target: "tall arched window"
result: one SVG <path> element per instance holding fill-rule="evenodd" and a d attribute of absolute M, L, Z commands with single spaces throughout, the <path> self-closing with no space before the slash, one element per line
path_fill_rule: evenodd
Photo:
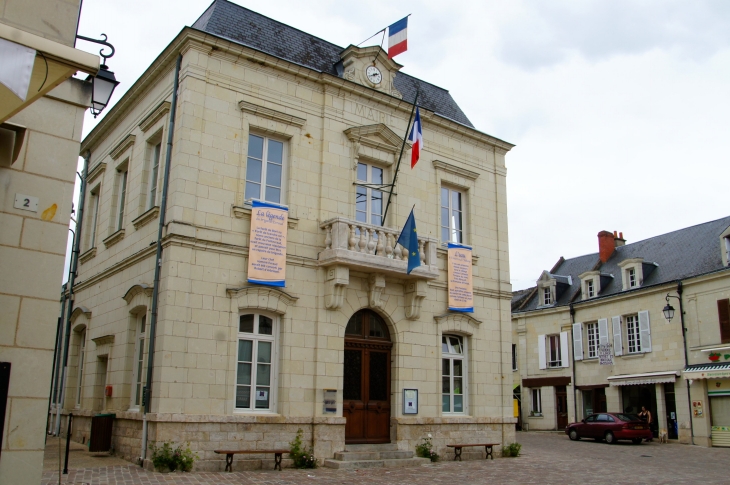
<path fill-rule="evenodd" d="M 242 411 L 272 412 L 276 410 L 276 348 L 277 322 L 275 318 L 257 313 L 247 313 L 239 316 L 235 401 L 235 410 Z"/>
<path fill-rule="evenodd" d="M 79 347 L 78 366 L 77 381 L 76 398 L 75 407 L 80 407 L 81 403 L 81 395 L 83 387 L 83 372 L 85 357 L 86 333 L 86 328 L 80 332 L 79 337 Z"/>
<path fill-rule="evenodd" d="M 146 376 L 145 359 L 146 323 L 146 310 L 137 317 L 134 360 L 133 365 L 133 376 L 132 409 L 139 409 L 142 404 L 143 400 L 144 385 Z"/>

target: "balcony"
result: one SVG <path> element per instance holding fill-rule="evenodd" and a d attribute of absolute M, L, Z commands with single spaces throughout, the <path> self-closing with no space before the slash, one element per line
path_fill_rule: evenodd
<path fill-rule="evenodd" d="M 325 231 L 324 251 L 319 255 L 320 265 L 327 267 L 337 265 L 368 273 L 376 273 L 408 279 L 421 279 L 432 280 L 439 276 L 436 259 L 437 240 L 427 237 L 418 237 L 421 265 L 413 270 L 409 276 L 406 272 L 407 268 L 408 251 L 396 242 L 401 230 L 363 223 L 339 217 L 327 220 L 319 226 Z"/>

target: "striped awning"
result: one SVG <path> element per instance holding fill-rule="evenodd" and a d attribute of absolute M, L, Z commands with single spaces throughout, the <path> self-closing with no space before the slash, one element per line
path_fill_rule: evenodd
<path fill-rule="evenodd" d="M 690 365 L 686 366 L 683 372 L 683 377 L 688 380 L 691 379 L 707 379 L 730 378 L 730 362 L 725 362 L 723 363 L 714 363 Z"/>
<path fill-rule="evenodd" d="M 657 372 L 640 374 L 611 376 L 606 378 L 611 387 L 633 385 L 639 385 L 663 383 L 673 383 L 679 375 L 679 371 L 665 371 L 661 372 Z"/>

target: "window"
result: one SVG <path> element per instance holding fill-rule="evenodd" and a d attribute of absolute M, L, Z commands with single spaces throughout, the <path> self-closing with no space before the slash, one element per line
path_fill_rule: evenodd
<path fill-rule="evenodd" d="M 550 287 L 547 287 L 543 288 L 543 305 L 550 305 L 552 304 L 552 300 L 551 289 Z"/>
<path fill-rule="evenodd" d="M 638 316 L 636 315 L 630 315 L 625 318 L 627 333 L 628 353 L 637 353 L 641 352 L 641 337 L 639 325 Z"/>
<path fill-rule="evenodd" d="M 548 367 L 562 367 L 561 352 L 561 348 L 560 335 L 547 335 L 548 353 Z"/>
<path fill-rule="evenodd" d="M 158 179 L 159 166 L 161 150 L 161 141 L 153 146 L 151 150 L 151 161 L 150 159 L 151 166 L 149 184 L 149 191 L 146 209 L 150 209 L 156 205 L 156 198 Z"/>
<path fill-rule="evenodd" d="M 465 413 L 465 386 L 466 382 L 465 353 L 462 337 L 453 335 L 442 335 L 442 409 L 443 413 Z"/>
<path fill-rule="evenodd" d="M 463 218 L 464 214 L 463 195 L 460 191 L 444 187 L 441 187 L 441 237 L 442 241 L 447 242 L 464 243 L 463 230 Z"/>
<path fill-rule="evenodd" d="M 275 389 L 275 322 L 272 318 L 258 314 L 245 314 L 239 316 L 239 323 L 235 404 L 236 410 L 262 411 L 273 411 L 275 407 L 274 393 Z"/>
<path fill-rule="evenodd" d="M 97 225 L 99 204 L 99 195 L 100 187 L 96 186 L 90 193 L 91 200 L 90 198 L 89 208 L 91 212 L 89 216 L 89 220 L 91 224 L 89 228 L 89 243 L 87 249 L 95 248 L 95 242 Z"/>
<path fill-rule="evenodd" d="M 80 332 L 79 339 L 78 373 L 77 380 L 76 398 L 75 407 L 80 407 L 81 403 L 81 395 L 83 387 L 83 371 L 86 353 L 85 349 L 86 339 L 86 331 L 85 329 Z"/>
<path fill-rule="evenodd" d="M 638 286 L 637 276 L 636 273 L 636 269 L 634 268 L 629 268 L 626 273 L 627 273 L 628 283 L 629 288 L 634 288 Z"/>
<path fill-rule="evenodd" d="M 531 414 L 538 415 L 542 415 L 541 400 L 541 388 L 533 388 L 531 391 Z"/>
<path fill-rule="evenodd" d="M 720 330 L 721 343 L 730 343 L 730 299 L 723 299 L 717 301 Z"/>
<path fill-rule="evenodd" d="M 146 376 L 145 367 L 145 347 L 146 325 L 146 311 L 137 318 L 138 321 L 136 331 L 135 352 L 135 356 L 133 372 L 134 372 L 133 378 L 134 386 L 132 400 L 133 404 L 132 408 L 138 408 L 142 405 L 145 380 Z"/>
<path fill-rule="evenodd" d="M 118 207 L 116 223 L 116 230 L 118 231 L 124 228 L 124 216 L 126 193 L 127 178 L 128 174 L 128 169 L 125 167 L 118 172 L 119 182 L 119 192 Z"/>
<path fill-rule="evenodd" d="M 283 189 L 282 181 L 283 177 L 284 144 L 283 142 L 251 134 L 248 141 L 248 153 L 246 173 L 245 200 L 256 199 L 274 203 L 282 203 Z"/>
<path fill-rule="evenodd" d="M 595 358 L 598 356 L 597 353 L 599 342 L 599 331 L 597 321 L 592 323 L 587 323 L 586 328 L 588 353 L 587 358 Z"/>
<path fill-rule="evenodd" d="M 357 170 L 356 202 L 355 207 L 357 221 L 380 226 L 382 225 L 383 207 L 383 192 L 379 188 L 384 184 L 384 171 L 382 168 L 364 163 L 358 163 Z"/>
<path fill-rule="evenodd" d="M 586 290 L 587 298 L 591 298 L 595 296 L 594 281 L 591 279 L 586 281 Z"/>
<path fill-rule="evenodd" d="M 512 344 L 512 370 L 514 371 L 518 370 L 517 361 L 516 344 Z"/>

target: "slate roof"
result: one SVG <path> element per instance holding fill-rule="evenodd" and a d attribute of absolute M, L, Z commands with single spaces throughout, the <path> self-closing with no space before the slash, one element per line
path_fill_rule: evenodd
<path fill-rule="evenodd" d="M 599 270 L 602 275 L 611 274 L 613 278 L 607 278 L 607 283 L 602 285 L 599 298 L 622 292 L 621 268 L 617 264 L 627 259 L 642 258 L 644 263 L 657 263 L 655 269 L 648 274 L 646 265 L 642 288 L 684 279 L 728 268 L 723 266 L 720 242 L 720 236 L 730 225 L 730 216 L 693 226 L 616 248 L 606 263 L 600 264 L 598 252 L 565 260 L 552 269 L 551 275 L 572 276 L 572 284 L 558 299 L 555 306 L 563 306 L 582 301 L 580 293 L 581 280 L 577 276 L 588 271 Z M 539 303 L 539 293 L 534 292 L 526 304 L 524 292 L 514 292 L 512 299 L 513 312 L 518 313 L 536 310 Z"/>
<path fill-rule="evenodd" d="M 215 0 L 191 27 L 238 43 L 282 59 L 322 72 L 338 76 L 335 65 L 340 59 L 340 54 L 346 49 L 225 0 Z M 403 96 L 404 101 L 413 102 L 417 90 L 420 86 L 419 105 L 444 117 L 473 128 L 472 124 L 451 96 L 448 91 L 403 73 L 398 72 L 393 84 Z"/>

